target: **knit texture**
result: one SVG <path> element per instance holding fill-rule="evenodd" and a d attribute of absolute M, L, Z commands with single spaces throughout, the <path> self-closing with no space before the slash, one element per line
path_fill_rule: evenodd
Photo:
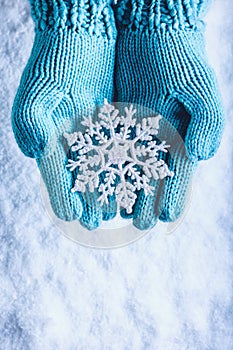
<path fill-rule="evenodd" d="M 31 13 L 37 28 L 42 30 L 48 27 L 51 27 L 55 29 L 69 27 L 77 31 L 85 31 L 90 34 L 94 34 L 98 36 L 108 34 L 110 37 L 115 35 L 115 27 L 113 24 L 112 12 L 109 6 L 112 0 L 42 0 L 38 1 L 34 0 L 29 0 L 31 7 Z"/>
<path fill-rule="evenodd" d="M 202 17 L 205 15 L 212 0 L 136 0 L 118 0 L 117 7 L 118 26 L 121 27 L 127 26 L 133 30 L 144 30 L 152 32 L 157 28 L 176 29 L 192 28 L 197 27 L 202 23 Z"/>
<path fill-rule="evenodd" d="M 68 221 L 80 218 L 81 223 L 90 229 L 97 227 L 102 219 L 102 212 L 94 194 L 87 192 L 85 196 L 70 192 L 74 182 L 73 176 L 66 167 L 67 161 L 67 150 L 64 145 L 63 133 L 78 130 L 81 116 L 93 112 L 96 106 L 103 103 L 104 98 L 113 99 L 113 78 L 116 32 L 113 12 L 107 1 L 31 1 L 32 14 L 35 21 L 35 39 L 30 57 L 21 79 L 12 110 L 12 125 L 16 140 L 20 148 L 26 156 L 35 157 L 48 191 L 51 204 L 56 215 L 60 218 Z M 84 2 L 85 6 L 81 7 Z"/>
<path fill-rule="evenodd" d="M 207 2 L 201 1 L 133 1 L 123 0 L 116 9 L 117 26 L 119 30 L 116 52 L 116 80 L 117 100 L 135 103 L 149 107 L 158 112 L 178 131 L 184 141 L 187 151 L 181 150 L 179 142 L 176 153 L 173 149 L 166 159 L 170 168 L 175 174 L 174 178 L 169 178 L 157 184 L 154 196 L 145 197 L 143 192 L 139 193 L 137 202 L 134 209 L 134 224 L 141 229 L 145 229 L 154 225 L 159 217 L 164 221 L 175 221 L 184 210 L 187 193 L 197 161 L 207 159 L 214 155 L 220 143 L 224 124 L 224 111 L 215 75 L 207 60 L 204 39 L 204 26 L 199 17 L 207 10 Z M 143 13 L 148 15 L 143 17 Z"/>

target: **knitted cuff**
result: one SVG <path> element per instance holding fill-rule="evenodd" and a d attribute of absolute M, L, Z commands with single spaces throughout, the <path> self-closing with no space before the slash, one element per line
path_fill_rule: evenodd
<path fill-rule="evenodd" d="M 29 0 L 31 7 L 31 15 L 36 25 L 36 29 L 43 30 L 47 27 L 59 28 L 70 27 L 77 31 L 85 31 L 90 34 L 103 35 L 105 34 L 112 35 L 114 31 L 114 17 L 113 12 L 110 6 L 110 0 Z"/>
<path fill-rule="evenodd" d="M 180 29 L 197 27 L 201 22 L 203 24 L 201 18 L 207 11 L 208 5 L 213 0 L 118 0 L 116 12 L 118 30 L 124 27 L 129 27 L 133 30 L 141 29 L 145 28 L 151 31 L 157 28 Z"/>

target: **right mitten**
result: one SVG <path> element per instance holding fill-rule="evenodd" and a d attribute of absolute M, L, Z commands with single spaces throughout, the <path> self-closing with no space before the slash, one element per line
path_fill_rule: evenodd
<path fill-rule="evenodd" d="M 137 104 L 148 107 L 161 114 L 178 132 L 181 136 L 187 151 L 178 144 L 176 149 L 172 149 L 165 158 L 170 170 L 174 172 L 174 176 L 153 183 L 155 188 L 153 196 L 145 196 L 143 189 L 138 193 L 133 215 L 134 225 L 141 229 L 146 229 L 155 225 L 158 218 L 164 221 L 174 221 L 180 216 L 184 209 L 189 186 L 198 161 L 208 159 L 214 155 L 220 143 L 224 124 L 224 110 L 215 75 L 208 63 L 205 50 L 204 33 L 204 24 L 201 18 L 208 8 L 209 1 L 175 0 L 119 0 L 115 7 L 117 22 L 118 36 L 116 52 L 116 82 L 117 100 Z M 123 216 L 127 216 L 124 211 Z"/>

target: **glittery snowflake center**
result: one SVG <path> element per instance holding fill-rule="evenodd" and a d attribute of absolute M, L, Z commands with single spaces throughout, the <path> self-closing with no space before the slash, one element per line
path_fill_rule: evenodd
<path fill-rule="evenodd" d="M 109 203 L 109 197 L 114 195 L 119 207 L 126 209 L 127 213 L 131 213 L 137 197 L 136 191 L 143 190 L 146 196 L 152 194 L 154 188 L 151 184 L 152 179 L 156 180 L 175 175 L 168 168 L 167 164 L 163 160 L 159 159 L 159 152 L 167 152 L 168 145 L 166 145 L 165 141 L 159 142 L 155 140 L 159 127 L 160 115 L 140 119 L 136 117 L 137 110 L 133 108 L 133 105 L 124 108 L 125 116 L 120 115 L 119 110 L 105 100 L 95 121 L 90 115 L 81 122 L 85 128 L 85 132 L 63 133 L 71 150 L 74 154 L 76 160 L 69 159 L 67 166 L 72 172 L 77 168 L 78 172 L 72 192 L 84 192 L 88 190 L 93 193 L 95 189 L 99 192 L 99 200 L 101 205 Z"/>
<path fill-rule="evenodd" d="M 109 162 L 113 164 L 124 164 L 128 156 L 129 146 L 129 144 L 121 144 L 120 142 L 116 142 L 111 149 L 107 152 L 108 162 Z"/>

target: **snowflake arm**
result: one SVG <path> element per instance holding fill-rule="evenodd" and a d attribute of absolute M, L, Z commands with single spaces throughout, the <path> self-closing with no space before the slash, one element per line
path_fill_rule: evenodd
<path fill-rule="evenodd" d="M 99 187 L 99 191 L 101 194 L 98 200 L 99 200 L 102 206 L 105 202 L 107 204 L 109 203 L 108 198 L 109 195 L 113 195 L 115 188 L 115 182 L 116 176 L 114 170 L 110 171 L 105 174 L 104 183 L 101 183 Z"/>
<path fill-rule="evenodd" d="M 135 190 L 134 186 L 130 183 L 126 181 L 122 181 L 117 185 L 115 193 L 116 195 L 116 199 L 119 205 L 126 210 L 128 214 L 132 213 L 133 207 L 134 204 L 137 197 L 136 193 L 135 195 Z"/>
<path fill-rule="evenodd" d="M 134 140 L 135 144 L 138 140 L 145 141 L 151 141 L 153 136 L 158 134 L 159 126 L 159 121 L 160 121 L 162 117 L 161 115 L 157 115 L 154 117 L 143 118 L 141 122 L 136 125 L 136 137 Z"/>

